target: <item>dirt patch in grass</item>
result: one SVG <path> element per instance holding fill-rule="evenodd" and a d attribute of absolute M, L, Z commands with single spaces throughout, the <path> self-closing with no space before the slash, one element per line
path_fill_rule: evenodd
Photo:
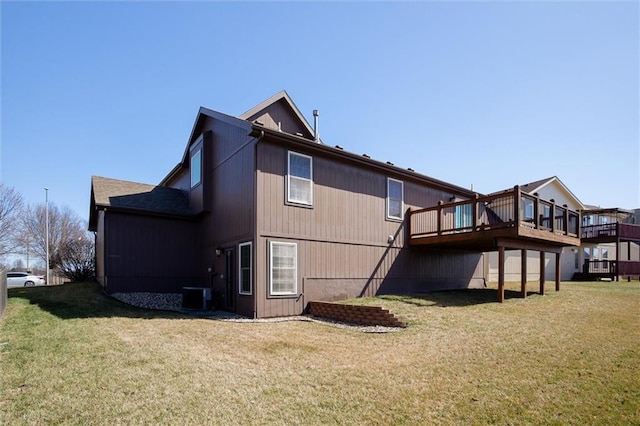
<path fill-rule="evenodd" d="M 508 297 L 504 304 L 495 303 L 495 289 L 359 299 L 349 302 L 384 306 L 410 325 L 401 333 L 367 334 L 311 322 L 239 323 L 197 319 L 178 314 L 154 312 L 133 308 L 103 296 L 94 284 L 70 284 L 58 287 L 10 290 L 7 310 L 0 326 L 0 424 L 68 423 L 79 424 L 129 423 L 292 424 L 639 424 L 640 420 L 640 286 L 636 283 L 563 283 L 561 292 L 521 299 Z"/>

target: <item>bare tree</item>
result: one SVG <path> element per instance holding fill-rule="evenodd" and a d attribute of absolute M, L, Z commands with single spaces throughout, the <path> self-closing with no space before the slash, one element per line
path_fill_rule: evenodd
<path fill-rule="evenodd" d="M 20 235 L 20 223 L 19 219 L 23 206 L 23 200 L 21 195 L 12 188 L 6 186 L 0 183 L 0 257 L 10 253 L 14 252 L 18 244 L 17 240 Z"/>
<path fill-rule="evenodd" d="M 69 240 L 62 244 L 57 253 L 58 258 L 55 262 L 63 275 L 73 281 L 85 281 L 95 275 L 95 245 L 92 233 L 85 232 L 85 236 L 73 240 Z"/>
<path fill-rule="evenodd" d="M 54 203 L 49 203 L 49 265 L 50 269 L 55 269 L 59 264 L 63 256 L 64 247 L 71 241 L 77 241 L 85 237 L 85 232 L 86 226 L 77 214 L 67 207 L 59 208 Z M 31 248 L 36 257 L 40 258 L 46 263 L 47 252 L 46 241 L 46 207 L 43 203 L 26 209 L 22 219 L 24 233 L 31 237 Z"/>

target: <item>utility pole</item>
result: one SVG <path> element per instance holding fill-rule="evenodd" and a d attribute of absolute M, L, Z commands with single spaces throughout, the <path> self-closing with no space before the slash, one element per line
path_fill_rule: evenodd
<path fill-rule="evenodd" d="M 48 193 L 48 189 L 49 188 L 45 187 L 45 195 L 46 217 L 46 231 L 45 229 L 46 235 L 46 285 L 49 285 L 49 274 L 50 276 L 49 269 L 49 224 Z"/>

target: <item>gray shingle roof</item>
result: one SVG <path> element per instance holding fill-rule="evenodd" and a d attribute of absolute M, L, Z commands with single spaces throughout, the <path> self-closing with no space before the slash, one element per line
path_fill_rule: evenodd
<path fill-rule="evenodd" d="M 96 207 L 108 207 L 142 211 L 157 213 L 190 216 L 194 214 L 189 207 L 189 201 L 187 197 L 181 190 L 177 189 L 140 183 L 93 176 L 92 181 L 92 192 L 93 202 Z"/>
<path fill-rule="evenodd" d="M 521 189 L 527 192 L 529 192 L 539 188 L 541 186 L 549 182 L 555 178 L 557 179 L 555 176 L 531 182 L 520 185 Z"/>

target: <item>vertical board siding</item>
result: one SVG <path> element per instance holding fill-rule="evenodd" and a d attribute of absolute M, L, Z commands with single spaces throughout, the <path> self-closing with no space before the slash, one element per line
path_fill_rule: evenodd
<path fill-rule="evenodd" d="M 107 291 L 111 293 L 121 291 L 156 292 L 179 292 L 182 286 L 199 285 L 201 281 L 197 274 L 198 263 L 193 242 L 198 240 L 197 229 L 193 222 L 164 218 L 107 212 L 105 218 L 105 226 L 109 228 L 105 243 L 108 249 L 106 263 Z"/>
<path fill-rule="evenodd" d="M 505 254 L 504 274 L 505 282 L 520 282 L 521 278 L 521 254 L 520 250 L 507 250 Z M 582 271 L 582 263 L 579 263 L 578 268 L 575 268 L 575 253 L 571 251 L 571 248 L 564 248 L 561 255 L 561 281 L 567 281 L 571 280 L 574 274 Z M 540 263 L 538 251 L 529 250 L 527 253 L 527 281 L 537 281 L 540 277 L 539 267 Z M 487 272 L 487 281 L 494 283 L 498 282 L 498 256 L 497 252 L 491 252 L 487 254 L 489 262 L 489 269 Z M 551 254 L 545 254 L 545 279 L 550 280 L 555 279 L 555 256 Z"/>
<path fill-rule="evenodd" d="M 105 212 L 101 209 L 98 213 L 98 218 L 96 238 L 95 242 L 96 264 L 96 280 L 101 286 L 105 287 L 105 279 L 104 281 L 105 273 L 105 231 L 104 222 Z"/>
<path fill-rule="evenodd" d="M 202 214 L 198 227 L 201 239 L 197 251 L 200 267 L 196 273 L 218 293 L 225 291 L 225 280 L 221 275 L 226 268 L 225 256 L 217 257 L 215 251 L 219 247 L 226 249 L 231 248 L 235 250 L 234 266 L 237 270 L 238 256 L 237 248 L 240 243 L 254 240 L 254 161 L 255 140 L 249 136 L 250 126 L 236 126 L 209 118 L 202 124 L 201 131 L 209 135 L 205 140 L 205 162 L 203 166 L 203 178 L 208 182 L 205 197 L 208 201 L 209 210 Z M 255 282 L 254 278 L 254 293 L 250 295 L 239 295 L 239 278 L 236 270 L 234 277 L 235 287 L 235 312 L 252 317 L 254 312 Z M 213 278 L 206 269 L 211 266 L 216 273 Z"/>
<path fill-rule="evenodd" d="M 256 243 L 256 292 L 258 299 L 258 316 L 269 317 L 300 314 L 309 300 L 333 300 L 387 293 L 484 286 L 484 264 L 481 254 L 449 253 L 408 248 L 408 215 L 401 221 L 386 220 L 387 177 L 399 178 L 302 151 L 293 150 L 313 157 L 314 198 L 312 208 L 286 204 L 287 148 L 267 143 L 259 143 L 257 156 L 258 178 L 258 235 Z M 298 279 L 300 296 L 293 298 L 273 298 L 268 296 L 269 280 L 269 244 L 270 240 L 296 242 L 298 246 Z M 445 201 L 454 195 L 411 181 L 403 180 L 405 213 L 409 209 L 436 205 L 441 200 Z M 388 244 L 389 235 L 394 241 Z"/>

